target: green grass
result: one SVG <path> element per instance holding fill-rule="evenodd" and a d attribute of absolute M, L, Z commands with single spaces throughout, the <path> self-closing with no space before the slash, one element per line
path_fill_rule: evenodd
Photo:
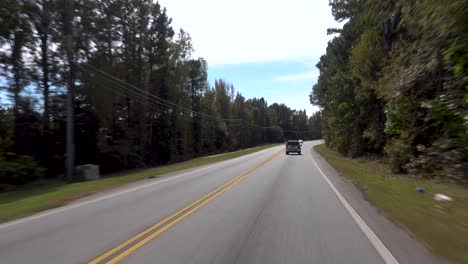
<path fill-rule="evenodd" d="M 357 159 L 346 158 L 322 144 L 314 147 L 337 171 L 354 182 L 364 193 L 366 198 L 392 220 L 403 227 L 411 233 L 419 240 L 424 242 L 434 254 L 444 257 L 455 263 L 468 263 L 468 190 L 465 186 L 420 179 L 410 175 L 396 175 L 391 173 L 385 164 L 375 160 Z M 435 193 L 441 193 L 453 198 L 454 202 L 438 202 L 432 199 Z M 415 188 L 423 188 L 425 193 L 417 193 Z"/>
<path fill-rule="evenodd" d="M 127 183 L 137 181 L 151 176 L 155 176 L 221 161 L 238 157 L 269 148 L 278 144 L 271 144 L 229 153 L 222 155 L 210 157 L 202 157 L 179 163 L 148 169 L 112 175 L 95 181 L 83 182 L 68 184 L 58 181 L 42 181 L 30 184 L 26 186 L 9 191 L 0 193 L 0 222 L 4 222 L 33 214 L 33 213 L 63 205 L 73 200 L 110 188 Z"/>

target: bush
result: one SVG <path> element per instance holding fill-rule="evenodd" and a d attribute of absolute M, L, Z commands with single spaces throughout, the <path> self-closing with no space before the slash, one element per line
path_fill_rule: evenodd
<path fill-rule="evenodd" d="M 44 169 L 38 166 L 38 162 L 29 156 L 17 156 L 13 154 L 8 157 L 9 158 L 0 157 L 0 184 L 22 185 L 33 180 L 35 180 L 43 176 L 44 172 Z"/>
<path fill-rule="evenodd" d="M 411 160 L 412 156 L 412 150 L 411 145 L 401 139 L 397 139 L 387 144 L 384 150 L 389 166 L 393 173 L 400 173 L 405 171 L 404 166 Z"/>
<path fill-rule="evenodd" d="M 468 177 L 466 173 L 468 167 L 467 156 L 466 152 L 467 148 L 465 145 L 460 145 L 457 140 L 448 138 L 442 138 L 434 142 L 431 146 L 427 147 L 420 145 L 417 146 L 418 155 L 407 164 L 407 168 L 428 173 L 433 176 L 453 180 L 459 182 L 468 182 Z"/>

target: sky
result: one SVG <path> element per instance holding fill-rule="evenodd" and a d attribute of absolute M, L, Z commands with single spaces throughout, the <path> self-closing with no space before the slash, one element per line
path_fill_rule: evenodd
<path fill-rule="evenodd" d="M 195 51 L 193 57 L 202 57 L 207 60 L 209 81 L 213 85 L 215 79 L 224 79 L 230 83 L 247 98 L 258 97 L 264 97 L 270 105 L 275 102 L 287 104 L 292 109 L 306 109 L 308 114 L 317 111 L 317 107 L 311 105 L 309 101 L 309 95 L 319 73 L 315 66 L 326 50 L 327 43 L 332 37 L 326 34 L 327 28 L 341 27 L 339 23 L 334 20 L 327 0 L 228 0 L 159 0 L 162 6 L 167 8 L 167 13 L 172 19 L 172 25 L 176 31 L 181 27 L 190 34 Z"/>

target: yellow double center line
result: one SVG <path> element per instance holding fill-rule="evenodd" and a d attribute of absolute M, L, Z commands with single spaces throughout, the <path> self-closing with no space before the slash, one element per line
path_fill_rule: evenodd
<path fill-rule="evenodd" d="M 176 224 L 202 207 L 206 204 L 220 195 L 244 179 L 252 173 L 265 165 L 279 156 L 282 152 L 282 150 L 270 158 L 244 173 L 234 178 L 192 203 L 186 206 L 175 213 L 167 217 L 160 222 L 148 228 L 131 238 L 89 262 L 89 264 L 107 263 L 110 264 L 117 263 L 131 254 Z"/>

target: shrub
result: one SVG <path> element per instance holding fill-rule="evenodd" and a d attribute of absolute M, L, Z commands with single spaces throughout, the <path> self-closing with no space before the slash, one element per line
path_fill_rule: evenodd
<path fill-rule="evenodd" d="M 0 184 L 22 185 L 33 180 L 35 180 L 43 176 L 44 169 L 38 166 L 38 162 L 29 156 L 17 156 L 13 154 L 9 154 L 7 158 L 0 156 Z"/>
<path fill-rule="evenodd" d="M 400 173 L 405 171 L 404 166 L 411 160 L 412 156 L 412 147 L 406 142 L 400 139 L 397 139 L 387 144 L 384 150 L 389 165 L 392 172 L 396 173 Z"/>

